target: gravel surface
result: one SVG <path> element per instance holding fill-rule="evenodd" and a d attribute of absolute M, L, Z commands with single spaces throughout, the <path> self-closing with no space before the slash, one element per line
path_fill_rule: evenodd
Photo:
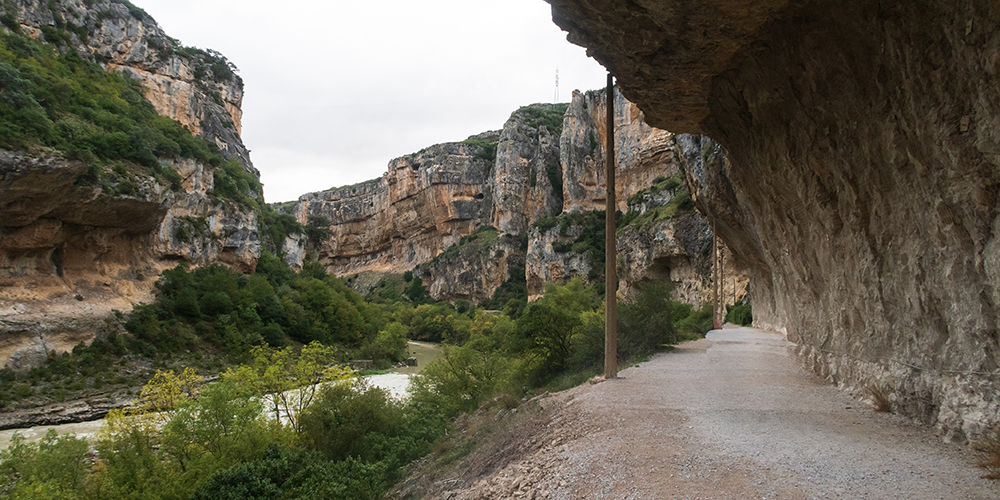
<path fill-rule="evenodd" d="M 658 355 L 648 362 L 622 371 L 620 377 L 549 396 L 544 403 L 550 422 L 543 433 L 525 438 L 538 445 L 518 460 L 479 478 L 453 478 L 440 495 L 446 498 L 550 498 L 554 499 L 765 498 L 1000 499 L 1000 484 L 981 479 L 983 471 L 974 466 L 980 455 L 960 445 L 945 444 L 927 427 L 911 423 L 896 415 L 873 412 L 870 404 L 846 394 L 802 369 L 788 353 L 789 344 L 781 335 L 747 328 L 735 328 L 710 332 L 707 339 L 681 345 L 675 352 Z"/>

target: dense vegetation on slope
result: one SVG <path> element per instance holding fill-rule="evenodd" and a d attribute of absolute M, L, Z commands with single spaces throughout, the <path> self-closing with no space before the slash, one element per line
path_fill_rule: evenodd
<path fill-rule="evenodd" d="M 11 498 L 378 498 L 407 462 L 428 452 L 451 418 L 489 404 L 515 405 L 524 394 L 576 384 L 597 372 L 603 357 L 603 282 L 587 287 L 579 277 L 565 284 L 548 284 L 544 297 L 528 305 L 522 269 L 510 269 L 510 280 L 480 309 L 467 302 L 434 303 L 413 274 L 387 279 L 364 299 L 313 261 L 295 273 L 273 253 L 264 253 L 254 274 L 244 275 L 218 265 L 191 270 L 180 265 L 159 277 L 156 299 L 109 324 L 106 338 L 60 356 L 52 355 L 46 365 L 19 376 L 6 369 L 0 376 L 0 403 L 37 396 L 59 401 L 79 391 L 99 391 L 107 384 L 127 385 L 140 376 L 151 376 L 136 407 L 108 415 L 107 429 L 96 438 L 96 459 L 82 439 L 50 436 L 34 446 L 17 439 L 0 456 L 0 492 Z M 129 184 L 139 174 L 151 174 L 180 189 L 177 173 L 159 164 L 159 157 L 188 157 L 215 166 L 215 194 L 256 209 L 262 197 L 259 183 L 236 162 L 224 162 L 212 145 L 194 137 L 176 122 L 157 116 L 135 82 L 80 59 L 72 50 L 63 53 L 14 33 L 0 36 L 0 147 L 15 149 L 53 148 L 94 166 L 77 182 L 102 185 L 115 194 L 132 194 Z M 641 358 L 667 344 L 703 333 L 712 315 L 669 300 L 669 288 L 651 287 L 622 303 L 620 347 L 623 361 Z M 445 343 L 442 356 L 414 382 L 412 399 L 403 403 L 354 379 L 341 365 L 353 359 L 371 359 L 384 368 L 404 357 L 407 338 Z M 589 254 L 595 263 L 603 259 L 603 213 L 562 216 L 554 224 L 584 226 L 584 232 L 565 250 Z M 330 222 L 314 219 L 304 228 L 292 218 L 263 208 L 262 231 L 273 251 L 288 232 L 305 232 L 321 240 Z M 565 107 L 525 107 L 529 125 L 559 132 Z M 209 386 L 192 370 L 130 372 L 119 367 L 144 364 L 150 367 L 195 366 L 221 376 Z M 493 228 L 483 228 L 461 240 L 456 250 L 486 248 L 499 237 Z M 472 141 L 486 157 L 495 156 L 495 140 Z"/>
<path fill-rule="evenodd" d="M 222 344 L 231 335 L 241 336 L 229 347 L 243 353 L 244 364 L 224 371 L 219 381 L 206 386 L 193 370 L 158 372 L 142 391 L 138 407 L 110 413 L 106 429 L 96 437 L 97 458 L 87 452 L 90 446 L 80 438 L 50 436 L 36 445 L 17 438 L 0 455 L 0 489 L 8 498 L 34 498 L 42 491 L 47 498 L 287 498 L 378 499 L 408 462 L 429 452 L 448 427 L 449 419 L 487 404 L 517 405 L 522 395 L 574 385 L 596 373 L 603 358 L 603 316 L 599 295 L 578 278 L 564 285 L 549 284 L 544 297 L 528 305 L 519 317 L 443 303 L 413 304 L 401 296 L 361 302 L 313 263 L 296 275 L 272 262 L 250 276 L 235 275 L 220 267 L 169 270 L 160 280 L 160 298 L 130 316 L 135 338 L 123 341 L 126 346 L 142 342 L 168 350 L 186 347 L 172 344 L 162 332 L 198 320 L 219 334 Z M 446 343 L 442 355 L 413 382 L 411 399 L 402 403 L 352 377 L 350 372 L 335 366 L 345 346 L 377 344 L 383 336 L 398 337 L 440 336 Z M 281 326 L 281 294 L 320 290 L 316 305 L 331 307 L 338 303 L 337 292 L 361 314 L 359 336 L 329 337 L 330 346 L 315 341 L 300 347 L 276 348 L 253 335 L 252 312 Z M 674 340 L 699 336 L 676 321 L 691 309 L 669 301 L 669 289 L 655 286 L 622 304 L 621 341 L 623 361 L 639 358 Z M 373 341 L 360 332 L 372 332 L 379 313 L 384 326 Z M 161 336 L 151 338 L 147 329 L 159 323 Z M 169 311 L 176 317 L 165 321 L 159 316 Z M 307 308 L 304 318 L 323 309 Z M 304 292 L 298 303 L 309 304 Z"/>
<path fill-rule="evenodd" d="M 572 386 L 598 373 L 603 360 L 604 324 L 601 283 L 588 287 L 579 276 L 564 284 L 548 283 L 543 297 L 529 304 L 524 296 L 523 270 L 482 307 L 463 302 L 433 302 L 414 273 L 385 277 L 363 298 L 312 261 L 296 274 L 278 257 L 265 252 L 253 275 L 242 275 L 222 266 L 170 269 L 159 278 L 157 299 L 122 318 L 128 333 L 78 347 L 73 354 L 52 357 L 48 365 L 30 374 L 36 380 L 54 379 L 81 370 L 84 385 L 99 384 L 101 366 L 114 366 L 113 359 L 149 357 L 157 366 L 167 366 L 166 359 L 197 365 L 199 355 L 242 365 L 223 371 L 219 382 L 203 387 L 194 373 L 158 372 L 143 391 L 139 408 L 108 416 L 109 430 L 96 438 L 99 460 L 86 455 L 88 444 L 74 438 L 49 437 L 39 445 L 16 440 L 0 457 L 0 490 L 12 498 L 27 498 L 39 490 L 54 498 L 250 498 L 379 498 L 408 462 L 433 450 L 437 459 L 451 460 L 472 449 L 475 443 L 439 444 L 452 418 L 487 405 L 515 407 L 525 395 Z M 658 284 L 624 299 L 620 305 L 619 352 L 623 364 L 639 359 L 673 342 L 698 337 L 711 326 L 711 310 L 670 301 L 669 284 Z M 383 367 L 404 356 L 407 338 L 443 342 L 442 354 L 412 383 L 410 400 L 402 402 L 352 379 L 339 367 L 351 359 L 372 359 Z M 541 225 L 587 226 L 566 251 L 603 254 L 603 213 L 565 215 Z M 488 226 L 462 239 L 451 252 L 482 251 L 499 237 Z M 277 233 L 302 227 L 273 213 Z M 0 387 L 7 394 L 33 386 L 3 381 Z M 44 465 L 56 461 L 72 465 L 51 470 Z M 266 414 L 283 415 L 279 422 Z"/>
<path fill-rule="evenodd" d="M 76 181 L 80 184 L 100 185 L 113 194 L 135 195 L 137 177 L 151 175 L 178 191 L 182 183 L 176 171 L 161 164 L 159 158 L 189 158 L 216 167 L 214 195 L 256 208 L 263 195 L 260 182 L 237 161 L 223 159 L 215 145 L 194 136 L 177 121 L 158 115 L 152 105 L 143 95 L 140 83 L 117 73 L 106 72 L 97 64 L 83 60 L 74 50 L 61 51 L 52 45 L 38 42 L 16 32 L 0 33 L 0 147 L 17 150 L 33 150 L 42 146 L 62 152 L 68 158 L 87 162 L 91 168 Z"/>

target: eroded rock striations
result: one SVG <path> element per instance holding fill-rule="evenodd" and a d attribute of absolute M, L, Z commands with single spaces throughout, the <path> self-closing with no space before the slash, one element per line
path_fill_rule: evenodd
<path fill-rule="evenodd" d="M 48 149 L 29 152 L 0 151 L 0 219 L 3 225 L 0 237 L 0 364 L 23 370 L 44 362 L 47 351 L 63 352 L 118 324 L 108 319 L 112 310 L 129 311 L 135 303 L 150 300 L 156 275 L 182 261 L 195 264 L 224 263 L 245 272 L 252 272 L 260 252 L 257 213 L 250 207 L 213 196 L 214 168 L 191 160 L 163 158 L 160 166 L 177 170 L 182 183 L 178 191 L 150 176 L 114 173 L 103 186 L 79 181 L 91 166 Z M 92 2 L 19 0 L 1 5 L 1 10 L 19 20 L 22 32 L 42 40 L 58 20 L 68 28 L 60 32 L 69 37 L 68 50 L 76 50 L 84 57 L 100 63 L 110 71 L 123 71 L 143 81 L 148 97 L 160 113 L 177 120 L 203 138 L 218 145 L 223 156 L 240 160 L 249 173 L 257 174 L 238 135 L 243 84 L 220 55 L 179 47 L 140 9 L 110 0 Z M 127 181 L 129 189 L 118 189 Z"/>
<path fill-rule="evenodd" d="M 551 0 L 554 21 L 617 76 L 624 95 L 638 104 L 652 126 L 715 138 L 679 137 L 697 204 L 751 275 L 755 322 L 786 333 L 809 366 L 844 388 L 885 387 L 899 411 L 938 426 L 946 439 L 976 439 L 1000 420 L 1000 250 L 998 209 L 1000 180 L 1000 96 L 996 91 L 1000 69 L 1000 5 L 984 0 L 889 2 L 682 1 L 644 2 L 577 0 Z M 727 159 L 714 154 L 720 144 L 728 150 Z"/>
<path fill-rule="evenodd" d="M 560 145 L 560 159 L 563 172 L 563 211 L 572 212 L 605 209 L 606 187 L 605 171 L 606 119 L 606 91 L 575 92 L 566 114 Z M 673 175 L 677 170 L 674 154 L 673 134 L 665 130 L 657 129 L 647 124 L 641 111 L 616 90 L 615 95 L 615 152 L 617 157 L 616 198 L 619 210 L 626 211 L 628 198 L 637 192 L 650 186 L 656 177 Z"/>
<path fill-rule="evenodd" d="M 605 91 L 575 92 L 569 105 L 538 104 L 515 110 L 500 132 L 489 132 L 460 143 L 441 144 L 392 161 L 382 178 L 351 186 L 301 196 L 292 211 L 304 225 L 314 216 L 329 219 L 331 236 L 317 245 L 318 258 L 330 271 L 343 275 L 368 271 L 397 272 L 413 270 L 436 299 L 466 299 L 478 304 L 488 299 L 506 280 L 525 282 L 531 299 L 542 294 L 545 282 L 564 281 L 578 275 L 593 282 L 604 264 L 596 264 L 586 244 L 573 246 L 586 228 L 578 226 L 538 228 L 539 221 L 564 213 L 575 214 L 605 209 L 604 159 L 606 102 Z M 665 277 L 675 282 L 680 297 L 697 305 L 710 299 L 710 252 L 712 235 L 703 217 L 693 212 L 684 216 L 676 229 L 671 218 L 648 223 L 639 231 L 633 229 L 619 245 L 629 269 L 622 277 L 626 289 L 641 282 Z M 620 169 L 618 189 L 621 210 L 628 210 L 628 198 L 665 176 L 680 175 L 674 134 L 647 126 L 639 109 L 616 92 L 616 150 Z M 671 196 L 646 200 L 635 209 L 641 212 L 668 204 Z M 290 253 L 292 264 L 301 264 L 302 251 Z M 288 242 L 288 248 L 301 249 L 299 242 Z"/>
<path fill-rule="evenodd" d="M 430 147 L 417 153 L 392 160 L 387 171 L 381 178 L 355 185 L 301 196 L 292 213 L 303 223 L 307 223 L 309 215 L 323 217 L 330 221 L 331 236 L 325 241 L 317 242 L 319 260 L 333 273 L 347 274 L 371 270 L 389 272 L 402 272 L 432 258 L 481 225 L 489 222 L 492 196 L 488 183 L 493 161 L 481 145 L 460 143 L 449 143 Z M 487 133 L 483 139 L 496 138 L 496 133 Z"/>

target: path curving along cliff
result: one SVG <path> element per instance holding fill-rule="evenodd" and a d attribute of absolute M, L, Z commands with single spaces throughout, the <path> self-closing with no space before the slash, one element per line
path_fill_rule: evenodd
<path fill-rule="evenodd" d="M 480 448 L 462 460 L 465 465 L 444 474 L 418 469 L 394 491 L 394 498 L 515 499 L 781 498 L 786 499 L 839 498 L 931 499 L 952 498 L 991 500 L 1000 494 L 1000 484 L 981 478 L 983 471 L 974 467 L 980 456 L 961 445 L 942 443 L 930 428 L 895 415 L 874 412 L 868 402 L 849 396 L 802 369 L 783 335 L 749 328 L 729 328 L 709 332 L 705 339 L 678 345 L 674 352 L 657 354 L 649 361 L 619 372 L 621 377 L 536 398 L 542 409 L 532 414 L 529 405 L 522 405 L 523 417 L 499 416 L 500 427 L 509 426 L 503 447 L 519 453 L 497 452 L 493 442 L 480 443 Z"/>
<path fill-rule="evenodd" d="M 678 136 L 696 203 L 750 276 L 756 324 L 787 333 L 813 370 L 844 388 L 886 387 L 902 413 L 937 426 L 947 440 L 975 440 L 1000 422 L 1000 231 L 1000 135 L 1000 98 L 995 91 L 1000 73 L 1000 5 L 986 0 L 809 2 L 708 0 L 651 2 L 579 0 L 551 0 L 554 21 L 617 77 L 623 94 L 638 105 L 651 125 L 698 136 Z"/>

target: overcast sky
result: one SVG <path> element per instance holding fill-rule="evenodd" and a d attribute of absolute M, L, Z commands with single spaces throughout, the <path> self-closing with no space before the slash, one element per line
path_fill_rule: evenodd
<path fill-rule="evenodd" d="M 606 71 L 586 55 L 584 49 L 566 42 L 565 33 L 552 23 L 549 5 L 542 0 L 434 0 L 330 1 L 308 0 L 131 0 L 156 19 L 168 34 L 185 45 L 218 50 L 238 67 L 245 84 L 242 137 L 261 176 L 267 202 L 290 201 L 305 193 L 355 183 L 383 175 L 389 160 L 437 143 L 465 140 L 470 135 L 500 128 L 515 108 L 532 103 L 554 101 L 556 69 L 559 73 L 559 102 L 568 102 L 574 89 L 587 90 L 604 87 Z"/>

